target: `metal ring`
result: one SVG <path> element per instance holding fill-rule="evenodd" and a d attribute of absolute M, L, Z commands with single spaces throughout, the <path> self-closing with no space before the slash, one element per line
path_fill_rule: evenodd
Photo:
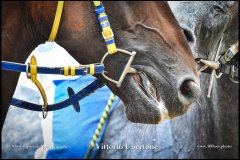
<path fill-rule="evenodd" d="M 48 112 L 49 111 L 44 111 L 46 110 L 42 107 L 42 116 L 44 120 L 47 116 Z"/>
<path fill-rule="evenodd" d="M 239 83 L 239 81 L 234 79 L 235 78 L 230 77 L 230 80 L 234 83 Z"/>
<path fill-rule="evenodd" d="M 239 81 L 234 79 L 234 75 L 235 71 L 234 65 L 232 65 L 231 70 L 230 80 L 235 83 L 239 83 Z"/>
<path fill-rule="evenodd" d="M 29 73 L 29 69 L 28 69 L 30 65 L 30 63 L 27 63 L 26 68 L 26 76 L 29 80 L 31 78 L 31 74 Z"/>
<path fill-rule="evenodd" d="M 105 74 L 103 71 L 102 76 L 109 81 L 116 84 L 118 88 L 119 87 L 120 87 L 122 82 L 125 77 L 127 73 L 134 73 L 137 71 L 134 68 L 130 67 L 131 64 L 135 55 L 136 55 L 136 52 L 135 51 L 131 52 L 127 51 L 128 50 L 118 49 L 117 47 L 117 51 L 122 53 L 127 54 L 131 56 L 128 61 L 118 81 L 115 80 L 111 78 L 106 75 Z M 103 57 L 101 61 L 101 64 L 104 64 L 104 61 L 106 57 L 111 53 L 107 52 Z"/>
<path fill-rule="evenodd" d="M 216 74 L 216 70 L 214 74 L 215 78 L 219 79 L 217 78 L 220 78 L 222 75 L 221 71 L 219 74 Z"/>
<path fill-rule="evenodd" d="M 231 67 L 231 74 L 230 75 L 232 79 L 234 77 L 235 69 L 233 64 Z"/>

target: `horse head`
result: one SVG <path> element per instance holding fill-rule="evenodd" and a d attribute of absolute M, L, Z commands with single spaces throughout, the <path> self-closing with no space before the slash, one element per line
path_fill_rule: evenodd
<path fill-rule="evenodd" d="M 239 152 L 238 149 L 238 122 L 235 120 L 239 118 L 238 112 L 239 108 L 237 107 L 239 103 L 238 84 L 232 83 L 229 79 L 229 75 L 224 74 L 218 79 L 212 79 L 214 80 L 211 99 L 207 98 L 205 93 L 207 93 L 209 89 L 209 81 L 213 76 L 209 74 L 203 73 L 200 75 L 201 81 L 201 85 L 202 95 L 199 100 L 199 102 L 192 105 L 192 110 L 185 115 L 176 120 L 171 123 L 172 133 L 173 133 L 172 137 L 177 137 L 178 142 L 174 143 L 174 146 L 188 146 L 189 150 L 199 144 L 232 144 L 230 145 L 235 146 L 228 150 L 211 150 L 199 148 L 189 154 L 185 153 L 183 157 L 208 158 L 230 158 L 237 157 Z M 218 52 L 221 57 L 226 53 L 227 49 L 237 42 L 239 39 L 239 1 L 187 1 L 182 2 L 169 2 L 172 10 L 182 28 L 196 58 L 206 59 L 212 62 Z M 226 63 L 226 65 L 234 65 L 238 66 L 239 61 L 237 53 L 231 61 Z M 174 151 L 182 149 L 180 148 L 174 148 Z M 188 126 L 188 129 L 182 129 L 187 126 Z M 200 63 L 199 67 L 202 67 Z"/>
<path fill-rule="evenodd" d="M 223 35 L 222 45 L 220 47 L 220 54 L 225 53 L 227 49 L 238 41 L 238 33 L 237 31 L 239 26 L 238 21 L 238 14 L 239 16 L 238 7 L 238 1 L 227 1 L 219 2 L 215 1 L 207 2 L 183 2 L 174 2 L 174 4 L 170 1 L 170 5 L 180 25 L 184 31 L 186 37 L 189 43 L 192 48 L 194 56 L 200 58 L 207 59 L 211 59 L 216 55 L 216 51 L 218 47 L 220 39 Z"/>
<path fill-rule="evenodd" d="M 129 51 L 136 51 L 136 55 L 131 66 L 139 72 L 134 74 L 128 74 L 124 80 L 120 88 L 109 82 L 103 79 L 112 91 L 118 95 L 125 102 L 125 112 L 128 119 L 133 122 L 148 123 L 158 123 L 164 116 L 173 118 L 186 112 L 190 104 L 199 98 L 200 94 L 199 82 L 198 75 L 190 48 L 187 44 L 183 34 L 167 3 L 163 2 L 159 3 L 153 2 L 115 2 L 104 4 L 109 17 L 110 22 L 115 35 L 115 40 L 118 48 L 122 48 Z M 108 75 L 114 79 L 118 79 L 127 61 L 128 57 L 121 54 L 116 54 L 109 57 L 105 64 Z M 95 25 L 93 30 L 98 31 L 92 36 L 90 41 L 97 44 L 89 44 L 88 39 L 84 45 L 86 50 L 90 45 L 99 47 L 93 48 L 89 52 L 96 52 L 100 54 L 97 61 L 101 58 L 105 48 L 104 44 L 101 44 L 101 36 L 99 36 L 99 29 Z"/>
<path fill-rule="evenodd" d="M 125 112 L 128 119 L 133 122 L 144 123 L 159 123 L 165 117 L 173 118 L 186 112 L 189 106 L 200 97 L 200 87 L 198 74 L 195 62 L 191 50 L 183 33 L 171 10 L 166 2 L 103 2 L 109 20 L 114 34 L 116 44 L 118 48 L 130 51 L 136 51 L 136 55 L 131 65 L 138 73 L 127 74 L 120 88 L 100 75 L 95 75 L 106 83 L 108 87 L 124 101 L 125 105 Z M 106 52 L 106 47 L 102 38 L 101 30 L 97 21 L 92 2 L 66 2 L 63 10 L 61 22 L 56 39 L 56 42 L 67 50 L 79 63 L 84 64 L 95 63 L 100 62 Z M 13 7 L 15 16 L 20 16 L 20 10 L 23 18 L 17 18 L 12 24 L 20 23 L 19 28 L 23 28 L 22 31 L 14 35 L 21 35 L 17 38 L 25 37 L 24 44 L 32 45 L 24 48 L 33 48 L 35 43 L 43 42 L 47 40 L 51 29 L 55 13 L 56 3 L 50 2 L 25 2 L 25 6 L 21 8 Z M 107 57 L 104 63 L 106 71 L 108 76 L 114 79 L 118 79 L 129 57 L 120 53 L 116 53 Z M 10 9 L 6 7 L 4 13 L 6 22 L 5 26 L 11 26 L 8 20 Z M 3 34 L 7 35 L 4 29 Z M 15 31 L 12 25 L 13 32 Z"/>
<path fill-rule="evenodd" d="M 128 119 L 133 122 L 146 123 L 158 123 L 165 116 L 173 118 L 186 112 L 190 104 L 199 98 L 200 94 L 199 79 L 193 56 L 182 31 L 177 22 L 167 3 L 165 2 L 158 3 L 154 2 L 113 2 L 103 3 L 114 33 L 117 47 L 123 49 L 130 51 L 136 51 L 136 55 L 131 66 L 139 72 L 134 74 L 128 74 L 124 80 L 120 88 L 100 76 L 97 76 L 106 83 L 110 89 L 124 101 L 125 105 L 125 112 Z M 68 51 L 82 64 L 99 62 L 107 50 L 102 38 L 101 31 L 99 27 L 92 3 L 69 2 L 69 4 L 66 3 L 63 14 L 61 25 L 59 29 L 59 38 L 55 40 Z M 118 53 L 108 57 L 105 62 L 106 69 L 108 76 L 114 79 L 118 79 L 128 59 L 128 56 Z"/>

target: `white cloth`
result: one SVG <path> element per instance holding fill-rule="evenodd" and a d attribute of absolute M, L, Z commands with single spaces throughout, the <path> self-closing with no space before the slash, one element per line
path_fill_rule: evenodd
<path fill-rule="evenodd" d="M 78 66 L 79 64 L 66 50 L 54 42 L 46 42 L 45 44 L 41 44 L 32 52 L 28 58 L 25 63 L 26 65 L 30 61 L 30 57 L 33 55 L 36 57 L 38 66 L 57 67 L 74 65 Z M 43 104 L 42 98 L 40 93 L 35 85 L 30 81 L 32 80 L 26 78 L 26 73 L 21 73 L 18 82 L 15 92 L 13 97 L 25 100 L 30 102 L 39 104 Z M 36 152 L 34 157 L 37 159 L 42 159 L 46 157 L 46 153 L 48 148 L 53 145 L 52 140 L 52 112 L 48 112 L 47 118 L 45 119 L 42 118 L 42 112 L 39 112 L 39 116 L 41 120 L 42 134 L 43 134 L 44 142 L 43 146 L 38 148 Z M 80 77 L 78 76 L 71 77 L 71 76 L 67 77 L 62 75 L 54 75 L 38 74 L 37 76 L 43 87 L 46 93 L 47 97 L 48 104 L 53 104 L 54 100 L 54 96 L 55 86 L 52 81 L 59 79 L 75 79 Z M 30 93 L 28 95 L 24 94 L 21 94 L 23 89 L 28 89 Z M 31 95 L 38 95 L 38 98 L 35 97 L 35 102 Z"/>

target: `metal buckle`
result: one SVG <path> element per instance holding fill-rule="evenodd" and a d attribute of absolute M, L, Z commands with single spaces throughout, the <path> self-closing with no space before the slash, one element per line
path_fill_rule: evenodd
<path fill-rule="evenodd" d="M 231 67 L 231 72 L 230 75 L 232 79 L 234 77 L 235 69 L 233 64 Z"/>
<path fill-rule="evenodd" d="M 225 61 L 228 62 L 233 58 L 231 57 L 230 54 L 234 55 L 230 49 L 230 47 L 226 52 L 224 56 Z"/>
<path fill-rule="evenodd" d="M 78 69 L 84 69 L 84 75 L 87 75 L 88 73 L 88 69 L 90 65 L 91 64 L 86 64 L 88 65 L 80 65 L 77 67 L 75 68 Z M 95 65 L 101 64 L 99 63 L 92 63 Z"/>
<path fill-rule="evenodd" d="M 110 78 L 111 77 L 106 76 L 104 72 L 103 71 L 102 76 L 108 80 L 109 81 L 116 84 L 118 88 L 119 87 L 120 87 L 122 82 L 125 77 L 127 73 L 135 73 L 138 71 L 130 66 L 133 60 L 135 55 L 136 55 L 136 52 L 135 51 L 131 52 L 121 49 L 117 49 L 117 51 L 122 53 L 130 55 L 130 57 L 120 77 L 118 81 L 115 80 Z M 108 54 L 109 56 L 109 52 L 107 52 L 103 57 L 101 61 L 102 65 L 103 64 L 105 59 L 107 56 Z"/>
<path fill-rule="evenodd" d="M 102 31 L 102 35 L 104 39 L 105 40 L 111 38 L 115 37 L 114 36 L 112 29 L 110 27 L 109 31 L 110 29 L 111 35 L 107 36 L 106 37 Z"/>
<path fill-rule="evenodd" d="M 80 65 L 75 68 L 77 69 L 84 69 L 84 74 L 85 76 L 88 72 L 87 71 L 87 66 L 89 65 Z"/>

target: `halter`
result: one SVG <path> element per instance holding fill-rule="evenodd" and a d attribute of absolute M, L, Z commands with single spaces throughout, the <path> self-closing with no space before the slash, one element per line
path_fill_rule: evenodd
<path fill-rule="evenodd" d="M 205 71 L 208 67 L 212 70 L 209 83 L 208 93 L 207 97 L 210 98 L 210 96 L 213 84 L 214 77 L 216 78 L 220 78 L 222 75 L 223 74 L 229 75 L 230 76 L 230 80 L 234 83 L 239 83 L 238 76 L 238 67 L 233 64 L 234 65 L 230 65 L 226 64 L 226 63 L 231 61 L 234 56 L 238 53 L 239 49 L 239 42 L 238 42 L 230 47 L 223 55 L 219 55 L 220 53 L 220 48 L 222 44 L 223 36 L 225 34 L 223 34 L 220 40 L 217 51 L 214 61 L 206 60 L 199 58 L 195 61 L 197 61 L 197 63 L 202 63 L 205 65 L 198 70 L 201 72 L 209 73 Z M 216 73 L 217 71 L 218 73 L 218 74 Z"/>
<path fill-rule="evenodd" d="M 109 55 L 114 54 L 118 52 L 130 55 L 130 57 L 120 77 L 118 81 L 115 80 L 105 75 L 104 71 L 101 75 L 109 81 L 116 84 L 118 88 L 119 87 L 120 87 L 122 82 L 125 77 L 127 73 L 136 73 L 136 70 L 130 66 L 133 60 L 136 53 L 135 51 L 131 52 L 121 49 L 117 49 L 116 46 L 114 38 L 114 35 L 109 23 L 107 14 L 105 13 L 105 9 L 101 1 L 93 1 L 95 6 L 95 12 L 98 17 L 98 20 L 102 29 L 102 35 L 105 41 L 105 43 L 107 47 L 108 52 L 104 55 L 101 61 L 102 65 L 104 62 L 105 58 Z"/>
<path fill-rule="evenodd" d="M 55 74 L 67 76 L 84 75 L 89 74 L 93 75 L 96 74 L 100 74 L 109 81 L 113 83 L 118 87 L 120 87 L 127 73 L 136 73 L 137 71 L 130 66 L 132 62 L 136 53 L 135 51 L 131 52 L 121 49 L 116 48 L 113 31 L 110 26 L 106 12 L 101 1 L 93 1 L 95 8 L 95 12 L 98 17 L 98 20 L 102 29 L 102 35 L 106 45 L 108 51 L 103 57 L 100 63 L 91 64 L 87 65 L 74 66 L 56 67 L 43 67 L 37 66 L 37 61 L 35 56 L 31 56 L 30 64 L 29 62 L 28 65 L 10 62 L 4 61 L 1 62 L 1 66 L 2 70 L 5 70 L 19 72 L 26 72 L 27 78 L 31 79 L 34 84 L 36 85 L 40 92 L 44 103 L 43 105 L 39 105 L 31 103 L 15 98 L 12 99 L 11 104 L 12 105 L 34 111 L 43 111 L 43 118 L 46 118 L 47 111 L 52 111 L 64 108 L 71 105 L 75 106 L 75 111 L 79 100 L 89 95 L 98 89 L 105 85 L 104 83 L 97 79 L 77 93 L 75 94 L 70 88 L 69 93 L 70 98 L 57 104 L 47 105 L 47 97 L 45 92 L 41 84 L 37 78 L 37 74 Z M 104 61 L 107 56 L 118 52 L 124 54 L 131 55 L 118 81 L 115 80 L 107 76 L 104 72 Z M 55 41 L 59 26 L 61 18 L 64 2 L 59 0 L 58 3 L 54 21 L 52 29 L 48 41 Z"/>

